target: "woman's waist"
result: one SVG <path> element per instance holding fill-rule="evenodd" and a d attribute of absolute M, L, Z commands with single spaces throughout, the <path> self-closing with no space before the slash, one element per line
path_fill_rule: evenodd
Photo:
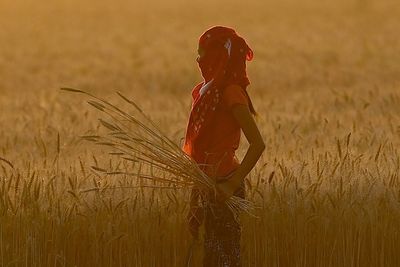
<path fill-rule="evenodd" d="M 222 150 L 209 151 L 205 151 L 203 152 L 204 160 L 210 162 L 218 161 L 221 160 L 226 159 L 230 159 L 235 157 L 235 150 L 233 149 L 220 149 Z"/>
<path fill-rule="evenodd" d="M 198 162 L 201 168 L 208 176 L 213 177 L 220 177 L 225 176 L 232 172 L 236 168 L 240 165 L 234 151 L 233 152 L 217 153 L 209 154 L 204 158 L 202 162 Z"/>

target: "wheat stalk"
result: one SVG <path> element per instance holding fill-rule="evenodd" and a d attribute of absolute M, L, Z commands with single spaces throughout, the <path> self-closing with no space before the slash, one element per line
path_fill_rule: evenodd
<path fill-rule="evenodd" d="M 117 93 L 123 100 L 131 105 L 137 111 L 136 116 L 129 114 L 107 101 L 85 91 L 71 88 L 60 88 L 62 90 L 86 95 L 94 99 L 87 101 L 90 105 L 107 115 L 109 120 L 99 119 L 100 123 L 109 133 L 102 135 L 81 136 L 86 140 L 96 144 L 108 147 L 113 151 L 109 154 L 118 156 L 126 160 L 140 162 L 143 166 L 147 166 L 152 172 L 156 169 L 162 173 L 163 177 L 152 174 L 148 175 L 139 172 L 141 169 L 135 172 L 121 171 L 108 171 L 104 169 L 96 167 L 94 169 L 104 174 L 113 175 L 126 175 L 161 183 L 173 184 L 181 188 L 187 188 L 192 186 L 208 190 L 216 191 L 216 185 L 215 180 L 210 178 L 200 169 L 199 165 L 190 157 L 159 128 L 142 110 L 136 103 L 118 92 Z M 252 212 L 255 207 L 253 203 L 247 200 L 234 196 L 226 200 L 226 204 L 236 217 L 242 211 L 254 216 Z"/>

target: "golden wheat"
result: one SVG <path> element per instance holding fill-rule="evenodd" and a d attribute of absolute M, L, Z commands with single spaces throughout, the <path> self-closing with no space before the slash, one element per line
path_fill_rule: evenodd
<path fill-rule="evenodd" d="M 190 107 L 190 88 L 201 79 L 195 62 L 198 36 L 209 26 L 219 24 L 235 27 L 249 42 L 255 53 L 254 60 L 247 65 L 251 82 L 249 93 L 260 116 L 257 122 L 268 146 L 259 162 L 246 179 L 246 198 L 262 208 L 254 210 L 259 219 L 243 214 L 242 252 L 244 266 L 400 266 L 400 239 L 399 120 L 400 104 L 399 81 L 400 43 L 398 36 L 400 10 L 395 0 L 367 1 L 262 1 L 250 0 L 245 3 L 225 0 L 184 3 L 178 0 L 140 3 L 118 0 L 113 2 L 43 1 L 4 1 L 0 2 L 1 41 L 0 81 L 0 266 L 184 266 L 189 250 L 196 259 L 198 266 L 202 255 L 201 246 L 191 243 L 185 217 L 188 207 L 188 192 L 179 187 L 146 179 L 133 179 L 128 175 L 111 175 L 122 172 L 156 176 L 163 181 L 163 171 L 148 167 L 133 157 L 113 153 L 105 146 L 84 142 L 81 136 L 94 140 L 116 126 L 97 119 L 98 114 L 89 109 L 86 104 L 58 91 L 59 87 L 85 88 L 115 104 L 122 111 L 133 106 L 112 92 L 117 91 L 136 100 L 154 123 L 177 145 L 182 141 Z M 243 136 L 238 158 L 246 153 L 246 142 Z M 100 102 L 91 99 L 90 105 L 103 110 Z"/>

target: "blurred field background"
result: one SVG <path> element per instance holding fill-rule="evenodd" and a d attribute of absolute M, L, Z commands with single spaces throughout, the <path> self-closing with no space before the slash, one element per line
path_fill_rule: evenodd
<path fill-rule="evenodd" d="M 259 219 L 243 216 L 243 266 L 400 266 L 400 182 L 399 178 L 400 90 L 400 8 L 396 0 L 302 1 L 287 0 L 245 1 L 103 1 L 30 1 L 0 1 L 0 266 L 183 266 L 191 239 L 185 224 L 188 192 L 176 190 L 129 189 L 107 190 L 112 185 L 135 185 L 136 181 L 125 177 L 105 177 L 91 172 L 90 166 L 114 166 L 118 163 L 101 149 L 81 140 L 78 136 L 97 133 L 99 113 L 88 106 L 84 98 L 59 91 L 60 86 L 87 90 L 99 96 L 117 101 L 114 92 L 118 90 L 138 102 L 145 111 L 178 144 L 183 137 L 190 106 L 190 90 L 201 78 L 195 61 L 199 34 L 213 25 L 233 26 L 254 50 L 255 59 L 247 64 L 251 82 L 248 91 L 259 114 L 258 122 L 267 146 L 262 158 L 247 178 L 247 197 L 262 207 L 257 212 Z M 243 135 L 239 158 L 245 154 L 247 143 Z M 100 191 L 84 191 L 94 186 L 105 189 Z"/>

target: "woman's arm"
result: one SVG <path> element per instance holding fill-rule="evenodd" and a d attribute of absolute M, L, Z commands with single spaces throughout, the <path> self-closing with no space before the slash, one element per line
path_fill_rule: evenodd
<path fill-rule="evenodd" d="M 249 143 L 249 147 L 240 165 L 236 170 L 233 175 L 228 181 L 217 186 L 217 189 L 224 193 L 220 200 L 224 200 L 232 195 L 240 185 L 243 180 L 247 175 L 253 168 L 263 152 L 265 148 L 265 144 L 258 128 L 249 109 L 246 105 L 237 104 L 237 105 L 232 106 L 232 111 L 233 115 L 239 124 Z"/>

